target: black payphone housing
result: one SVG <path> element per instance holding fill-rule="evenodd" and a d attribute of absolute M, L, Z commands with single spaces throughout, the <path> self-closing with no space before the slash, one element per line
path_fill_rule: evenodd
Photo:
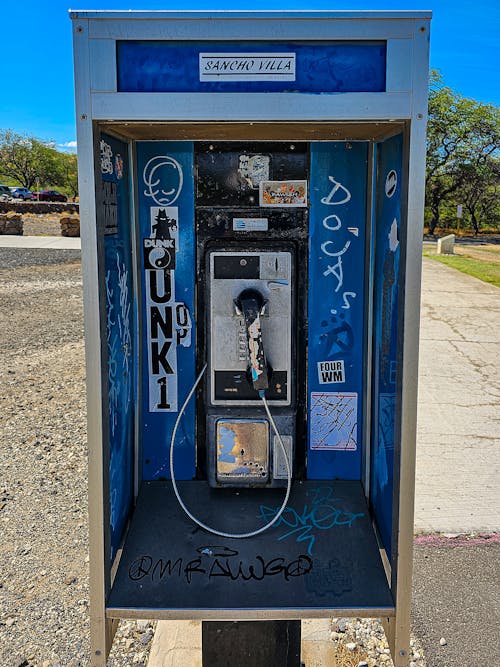
<path fill-rule="evenodd" d="M 282 451 L 269 423 L 259 395 L 259 388 L 264 391 L 282 439 L 295 478 L 302 476 L 305 464 L 306 360 L 297 350 L 306 349 L 306 302 L 308 215 L 307 207 L 263 207 L 260 191 L 264 182 L 308 181 L 308 144 L 277 142 L 240 143 L 236 142 L 203 143 L 195 144 L 195 206 L 198 284 L 197 294 L 198 357 L 207 360 L 205 390 L 197 405 L 198 474 L 215 486 L 285 486 L 288 480 Z M 265 357 L 264 381 L 252 379 L 252 355 L 252 344 L 248 315 L 241 298 L 250 295 L 258 304 L 259 354 Z"/>

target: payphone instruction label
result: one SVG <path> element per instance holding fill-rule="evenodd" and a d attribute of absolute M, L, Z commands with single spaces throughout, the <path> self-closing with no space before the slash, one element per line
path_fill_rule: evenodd
<path fill-rule="evenodd" d="M 357 428 L 358 394 L 353 392 L 311 392 L 311 450 L 357 451 Z"/>
<path fill-rule="evenodd" d="M 233 218 L 232 225 L 234 231 L 268 231 L 268 218 Z"/>

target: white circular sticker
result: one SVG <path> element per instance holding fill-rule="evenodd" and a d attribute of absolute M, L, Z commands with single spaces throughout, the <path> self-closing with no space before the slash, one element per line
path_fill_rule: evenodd
<path fill-rule="evenodd" d="M 395 170 L 391 170 L 386 176 L 385 185 L 385 193 L 388 198 L 391 198 L 394 194 L 396 190 L 397 184 L 397 174 Z"/>

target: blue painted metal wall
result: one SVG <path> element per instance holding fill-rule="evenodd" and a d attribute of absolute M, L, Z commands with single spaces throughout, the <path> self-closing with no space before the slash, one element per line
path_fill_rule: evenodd
<path fill-rule="evenodd" d="M 319 93 L 346 92 L 385 92 L 386 56 L 386 43 L 272 42 L 267 43 L 243 42 L 210 42 L 130 41 L 117 42 L 118 92 L 300 92 Z M 296 77 L 294 81 L 220 81 L 200 82 L 199 71 L 199 55 L 204 52 L 217 53 L 281 53 L 292 52 L 296 54 Z"/>
<path fill-rule="evenodd" d="M 193 144 L 189 142 L 137 142 L 137 160 L 140 273 L 142 302 L 141 407 L 140 440 L 142 444 L 142 475 L 145 480 L 169 478 L 168 454 L 170 438 L 177 414 L 195 378 L 194 282 L 195 278 L 194 202 L 193 181 Z M 194 400 L 184 414 L 176 439 L 176 478 L 191 479 L 195 472 L 195 429 Z"/>
<path fill-rule="evenodd" d="M 367 143 L 311 143 L 310 234 L 309 265 L 308 420 L 308 449 L 307 472 L 309 479 L 361 479 L 362 421 L 362 397 L 364 316 L 365 236 L 367 189 Z"/>
<path fill-rule="evenodd" d="M 397 328 L 400 251 L 402 162 L 403 140 L 402 134 L 377 144 L 376 210 L 375 215 L 375 278 L 374 291 L 373 400 L 373 420 L 370 498 L 383 543 L 389 557 L 391 557 L 394 479 L 395 422 L 398 334 Z"/>
<path fill-rule="evenodd" d="M 134 403 L 135 369 L 134 315 L 135 311 L 132 277 L 131 228 L 129 204 L 129 160 L 127 144 L 107 135 L 103 134 L 100 141 L 101 190 L 98 194 L 98 215 L 99 233 L 104 235 L 107 352 L 108 372 L 109 437 L 110 447 L 109 472 L 110 495 L 111 559 L 115 555 L 120 543 L 133 499 L 134 450 Z"/>

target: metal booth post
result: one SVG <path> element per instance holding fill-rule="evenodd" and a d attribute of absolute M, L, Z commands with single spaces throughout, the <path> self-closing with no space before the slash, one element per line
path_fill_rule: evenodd
<path fill-rule="evenodd" d="M 71 11 L 73 26 L 86 343 L 89 470 L 91 663 L 104 667 L 119 618 L 203 620 L 203 665 L 216 667 L 238 660 L 245 664 L 300 665 L 300 619 L 364 615 L 383 619 L 395 666 L 408 667 L 412 559 L 418 341 L 430 12 L 261 12 Z"/>

